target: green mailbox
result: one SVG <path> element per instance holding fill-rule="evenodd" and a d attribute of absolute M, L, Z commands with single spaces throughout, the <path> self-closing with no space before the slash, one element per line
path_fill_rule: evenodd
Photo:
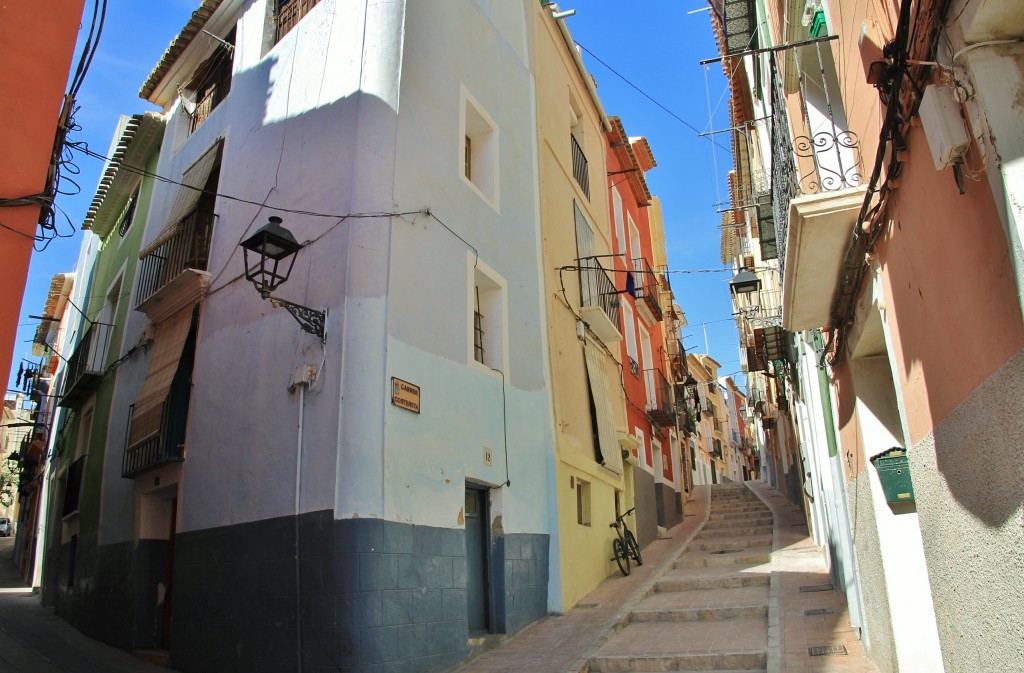
<path fill-rule="evenodd" d="M 869 458 L 877 471 L 887 501 L 892 511 L 896 514 L 906 513 L 916 511 L 915 498 L 906 450 L 900 447 L 895 447 Z"/>

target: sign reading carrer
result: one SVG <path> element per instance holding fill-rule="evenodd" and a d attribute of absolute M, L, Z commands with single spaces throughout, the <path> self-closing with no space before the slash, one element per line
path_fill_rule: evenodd
<path fill-rule="evenodd" d="M 395 406 L 400 407 L 418 414 L 420 413 L 420 387 L 396 377 L 392 377 L 392 392 L 391 403 Z"/>

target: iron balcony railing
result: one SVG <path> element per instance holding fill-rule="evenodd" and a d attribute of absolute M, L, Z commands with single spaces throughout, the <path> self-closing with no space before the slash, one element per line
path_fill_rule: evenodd
<path fill-rule="evenodd" d="M 712 452 L 716 457 L 720 458 L 724 458 L 723 452 L 722 445 L 721 441 L 717 439 L 712 440 L 713 447 Z"/>
<path fill-rule="evenodd" d="M 686 379 L 686 357 L 685 350 L 681 341 L 677 338 L 669 338 L 666 342 L 666 353 L 671 370 L 675 379 L 680 381 Z"/>
<path fill-rule="evenodd" d="M 93 323 L 86 330 L 68 361 L 60 398 L 60 406 L 69 406 L 80 401 L 98 385 L 104 374 L 106 356 L 113 328 L 112 324 Z"/>
<path fill-rule="evenodd" d="M 634 295 L 636 299 L 642 300 L 659 322 L 663 319 L 662 311 L 659 300 L 659 286 L 657 277 L 646 260 L 642 257 L 633 259 Z"/>
<path fill-rule="evenodd" d="M 141 473 L 168 463 L 183 461 L 183 450 L 191 387 L 186 384 L 174 384 L 162 405 L 158 432 L 133 444 L 128 444 L 134 412 L 134 404 L 130 407 L 126 435 L 126 444 L 122 467 L 122 478 L 132 478 Z"/>
<path fill-rule="evenodd" d="M 190 133 L 194 132 L 197 128 L 205 122 L 212 112 L 227 96 L 231 87 L 231 78 L 233 67 L 233 51 L 226 46 L 221 45 L 205 65 L 206 71 L 201 74 L 202 82 L 196 92 L 196 107 L 190 121 Z"/>
<path fill-rule="evenodd" d="M 314 6 L 318 4 L 319 0 L 274 0 L 275 4 L 275 43 L 291 30 Z"/>
<path fill-rule="evenodd" d="M 790 67 L 795 67 L 799 84 L 800 134 L 791 126 L 786 104 L 786 96 L 775 53 L 770 54 L 771 89 L 772 197 L 772 218 L 775 226 L 775 244 L 780 265 L 780 274 L 784 277 L 790 201 L 797 196 L 840 190 L 859 186 L 862 182 L 859 138 L 847 128 L 848 124 L 834 88 L 834 68 L 828 55 L 829 45 L 817 42 L 790 56 Z M 811 66 L 801 71 L 801 63 Z"/>
<path fill-rule="evenodd" d="M 186 216 L 177 224 L 175 233 L 154 251 L 144 257 L 140 265 L 139 280 L 138 306 L 162 289 L 186 269 L 206 270 L 209 259 L 209 248 L 215 214 L 201 211 L 197 209 Z"/>
<path fill-rule="evenodd" d="M 620 303 L 618 291 L 608 272 L 604 268 L 599 259 L 595 257 L 586 257 L 579 260 L 579 268 L 582 306 L 600 306 L 621 335 L 622 329 L 619 307 Z"/>
<path fill-rule="evenodd" d="M 570 136 L 571 140 L 572 154 L 572 165 L 573 175 L 575 179 L 588 199 L 590 198 L 588 161 L 580 145 L 575 136 Z"/>
<path fill-rule="evenodd" d="M 646 412 L 651 421 L 662 427 L 670 427 L 676 424 L 676 412 L 671 385 L 664 374 L 660 369 L 649 369 L 644 371 L 645 383 L 648 395 Z"/>

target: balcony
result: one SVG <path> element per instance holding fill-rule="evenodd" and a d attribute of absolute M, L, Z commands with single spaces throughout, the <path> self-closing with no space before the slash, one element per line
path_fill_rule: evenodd
<path fill-rule="evenodd" d="M 581 305 L 580 316 L 600 339 L 607 344 L 617 342 L 622 339 L 619 305 L 619 293 L 608 273 L 596 257 L 580 258 L 579 267 L 581 294 Z"/>
<path fill-rule="evenodd" d="M 574 178 L 588 199 L 590 198 L 588 161 L 580 145 L 575 136 L 571 136 L 572 160 L 572 169 Z"/>
<path fill-rule="evenodd" d="M 281 40 L 312 8 L 318 4 L 319 0 L 276 0 L 274 12 L 276 30 L 275 31 L 275 43 Z"/>
<path fill-rule="evenodd" d="M 664 427 L 670 427 L 675 426 L 677 421 L 672 388 L 670 384 L 662 371 L 658 369 L 649 369 L 644 371 L 645 384 L 647 392 L 646 414 L 654 424 Z"/>
<path fill-rule="evenodd" d="M 160 414 L 159 428 L 157 432 L 126 446 L 122 466 L 122 477 L 131 478 L 166 464 L 184 461 L 183 450 L 190 397 L 190 385 L 172 385 L 170 392 L 162 404 Z M 134 405 L 130 408 L 126 437 L 131 437 L 131 427 L 134 415 Z"/>
<path fill-rule="evenodd" d="M 214 218 L 212 213 L 195 210 L 171 227 L 147 248 L 148 252 L 142 257 L 139 273 L 139 302 L 135 309 L 145 312 L 154 322 L 160 322 L 184 307 L 195 303 L 204 295 L 209 283 L 209 274 L 206 270 L 209 262 L 209 250 Z"/>
<path fill-rule="evenodd" d="M 861 183 L 861 160 L 858 137 L 850 131 L 840 101 L 829 47 L 817 43 L 796 56 L 806 66 L 799 71 L 799 99 L 801 115 L 790 120 L 787 110 L 787 101 L 774 53 L 771 58 L 772 148 L 772 215 L 782 283 L 782 324 L 787 330 L 797 331 L 819 327 L 828 323 L 833 298 L 837 289 L 847 246 L 866 194 L 866 188 Z"/>
<path fill-rule="evenodd" d="M 114 325 L 99 323 L 93 323 L 84 333 L 68 362 L 64 382 L 61 393 L 59 405 L 65 407 L 73 406 L 81 402 L 98 386 L 104 375 L 106 356 Z"/>
<path fill-rule="evenodd" d="M 659 288 L 658 277 L 644 258 L 635 258 L 633 262 L 634 296 L 637 300 L 637 309 L 649 325 L 664 319 L 659 299 Z"/>
<path fill-rule="evenodd" d="M 677 381 L 685 380 L 687 374 L 686 363 L 686 354 L 682 342 L 677 338 L 668 338 L 666 342 L 666 353 L 673 377 Z"/>

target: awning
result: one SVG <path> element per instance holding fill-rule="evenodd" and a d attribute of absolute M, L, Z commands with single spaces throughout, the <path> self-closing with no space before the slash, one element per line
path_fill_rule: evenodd
<path fill-rule="evenodd" d="M 175 199 L 170 209 L 164 228 L 158 236 L 139 253 L 139 259 L 143 259 L 169 240 L 179 231 L 182 220 L 196 208 L 202 195 L 202 191 L 214 169 L 220 162 L 223 139 L 218 139 L 210 148 L 185 170 Z"/>
<path fill-rule="evenodd" d="M 601 461 L 604 466 L 619 475 L 623 473 L 622 456 L 617 437 L 617 433 L 607 386 L 608 360 L 601 346 L 587 336 L 584 347 L 587 374 L 593 399 L 598 429 L 599 448 L 601 455 Z"/>
<path fill-rule="evenodd" d="M 131 422 L 128 446 L 133 446 L 159 432 L 164 401 L 168 396 L 191 324 L 193 311 L 188 309 L 180 311 L 163 322 L 156 325 L 151 360 L 142 388 L 135 402 Z"/>

